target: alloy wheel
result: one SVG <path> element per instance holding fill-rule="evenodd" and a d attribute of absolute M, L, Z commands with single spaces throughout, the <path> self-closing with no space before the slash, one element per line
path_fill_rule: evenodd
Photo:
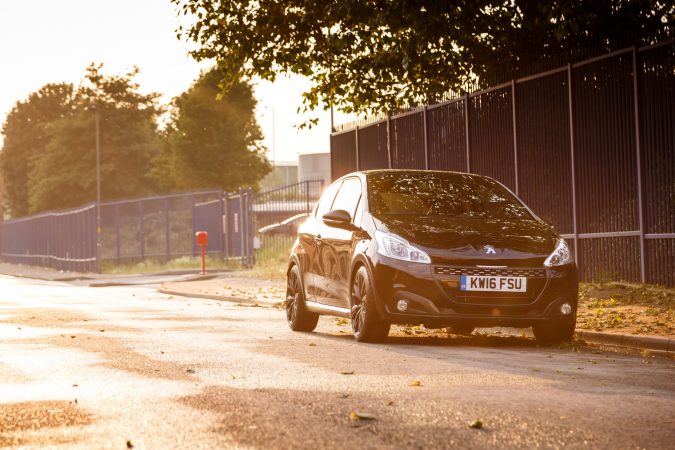
<path fill-rule="evenodd" d="M 354 334 L 357 336 L 362 333 L 366 319 L 368 298 L 367 297 L 367 287 L 365 278 L 360 270 L 356 275 L 353 285 L 352 292 L 352 299 L 351 318 Z"/>

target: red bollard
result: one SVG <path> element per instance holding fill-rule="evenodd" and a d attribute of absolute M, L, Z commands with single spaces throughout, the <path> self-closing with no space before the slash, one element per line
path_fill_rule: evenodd
<path fill-rule="evenodd" d="M 206 274 L 205 261 L 205 248 L 208 243 L 208 233 L 204 231 L 198 231 L 195 235 L 196 243 L 201 247 L 202 265 L 202 269 L 201 274 L 204 275 Z"/>

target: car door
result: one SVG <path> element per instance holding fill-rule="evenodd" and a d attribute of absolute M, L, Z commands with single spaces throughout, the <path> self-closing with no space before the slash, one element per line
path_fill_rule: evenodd
<path fill-rule="evenodd" d="M 318 204 L 313 213 L 303 225 L 298 229 L 298 235 L 304 255 L 301 259 L 303 284 L 305 289 L 306 296 L 308 301 L 317 301 L 317 281 L 320 272 L 321 230 L 323 223 L 320 219 L 323 214 L 330 211 L 337 192 L 342 183 L 342 180 L 332 184 L 325 190 L 320 199 Z"/>
<path fill-rule="evenodd" d="M 320 248 L 318 254 L 320 261 L 319 267 L 320 273 L 316 280 L 317 301 L 325 304 L 342 308 L 349 308 L 349 291 L 348 280 L 354 242 L 354 231 L 330 226 L 322 222 L 319 226 L 320 234 L 318 241 Z M 330 210 L 344 210 L 348 212 L 353 220 L 360 200 L 362 191 L 361 182 L 358 177 L 351 177 L 345 179 L 339 189 Z"/>

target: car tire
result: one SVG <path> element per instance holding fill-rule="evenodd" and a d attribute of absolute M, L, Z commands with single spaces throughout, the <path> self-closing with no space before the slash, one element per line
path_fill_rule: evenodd
<path fill-rule="evenodd" d="M 471 334 L 475 330 L 475 326 L 471 324 L 456 324 L 446 328 L 449 335 L 450 334 L 466 336 Z"/>
<path fill-rule="evenodd" d="M 372 284 L 366 268 L 362 265 L 357 271 L 352 281 L 350 290 L 351 322 L 355 339 L 360 342 L 382 342 L 387 338 L 390 328 L 390 324 L 381 319 L 378 312 Z"/>
<path fill-rule="evenodd" d="M 576 325 L 576 317 L 572 319 L 561 319 L 549 320 L 544 322 L 533 324 L 532 329 L 537 342 L 544 345 L 553 345 L 571 341 L 573 337 Z"/>
<path fill-rule="evenodd" d="M 287 320 L 290 328 L 294 331 L 313 331 L 317 326 L 319 315 L 308 311 L 306 306 L 304 290 L 300 281 L 300 272 L 298 266 L 294 265 L 289 272 L 287 278 L 287 287 L 285 307 Z"/>

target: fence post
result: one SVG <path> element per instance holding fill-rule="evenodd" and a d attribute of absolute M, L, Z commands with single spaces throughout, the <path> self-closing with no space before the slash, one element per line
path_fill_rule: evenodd
<path fill-rule="evenodd" d="M 221 238 L 221 257 L 225 258 L 226 252 L 226 222 L 224 213 L 225 207 L 225 199 L 226 193 L 221 188 L 220 193 L 220 222 L 221 234 L 220 232 Z"/>
<path fill-rule="evenodd" d="M 254 239 L 254 233 L 253 214 L 254 216 L 253 207 L 253 190 L 250 188 L 248 188 L 247 193 L 247 218 L 248 216 L 247 225 L 247 229 L 249 234 L 247 240 L 247 244 L 249 251 L 249 267 L 253 266 L 255 262 L 255 251 L 253 243 Z"/>
<path fill-rule="evenodd" d="M 469 124 L 469 97 L 468 93 L 465 93 L 464 98 L 464 108 L 465 130 L 466 157 L 466 172 L 470 173 L 471 169 L 470 162 L 470 147 Z"/>
<path fill-rule="evenodd" d="M 359 131 L 359 126 L 357 125 L 355 129 L 355 144 L 356 164 L 356 171 L 360 171 L 359 166 L 360 166 L 359 161 L 359 135 L 358 137 Z"/>
<path fill-rule="evenodd" d="M 143 200 L 139 201 L 140 219 L 140 226 L 141 248 L 141 258 L 144 259 L 145 257 L 145 249 L 144 228 L 144 213 Z"/>
<path fill-rule="evenodd" d="M 515 89 L 516 87 L 515 80 L 512 80 L 511 84 L 512 92 L 512 114 L 513 136 L 514 160 L 515 189 L 516 195 L 519 195 L 519 184 L 518 161 L 517 131 L 516 114 L 516 94 Z"/>
<path fill-rule="evenodd" d="M 426 104 L 423 108 L 423 121 L 424 143 L 425 167 L 427 171 L 430 167 L 429 157 L 428 140 L 428 131 L 427 116 L 428 110 Z"/>
<path fill-rule="evenodd" d="M 388 112 L 387 117 L 387 151 L 388 165 L 388 169 L 392 169 L 392 165 L 391 144 L 391 117 Z"/>
<path fill-rule="evenodd" d="M 305 187 L 306 207 L 306 212 L 309 213 L 310 211 L 310 200 L 309 191 L 310 187 L 309 180 L 305 180 Z"/>
<path fill-rule="evenodd" d="M 229 192 L 225 192 L 223 200 L 223 216 L 221 220 L 223 220 L 223 229 L 224 239 L 225 253 L 227 258 L 231 257 L 230 256 L 229 237 L 230 237 L 229 228 L 230 215 L 229 206 Z"/>
<path fill-rule="evenodd" d="M 642 162 L 641 141 L 639 107 L 638 82 L 637 49 L 633 45 L 632 54 L 633 88 L 635 137 L 636 153 L 637 189 L 638 199 L 638 214 L 640 238 L 639 246 L 640 254 L 640 274 L 642 283 L 646 282 L 645 240 L 644 231 L 643 201 L 642 192 Z"/>
<path fill-rule="evenodd" d="M 168 197 L 165 197 L 164 202 L 164 211 L 165 233 L 165 249 L 167 260 L 170 260 L 170 227 L 169 206 L 169 202 Z"/>
<path fill-rule="evenodd" d="M 568 62 L 567 69 L 568 93 L 569 130 L 570 134 L 570 153 L 571 161 L 572 195 L 573 234 L 574 236 L 574 254 L 575 262 L 579 268 L 578 242 L 578 233 L 577 204 L 576 185 L 575 152 L 574 125 L 573 100 L 572 77 L 572 66 Z"/>
<path fill-rule="evenodd" d="M 116 262 L 119 264 L 120 259 L 121 255 L 120 232 L 120 225 L 119 208 L 119 204 L 115 204 L 115 217 L 116 239 Z"/>
<path fill-rule="evenodd" d="M 240 187 L 239 192 L 239 227 L 240 235 L 241 257 L 241 262 L 244 267 L 246 263 L 245 233 L 244 228 L 244 210 L 243 205 L 244 199 L 243 195 L 243 191 Z"/>
<path fill-rule="evenodd" d="M 195 202 L 194 193 L 190 193 L 191 207 L 191 215 L 192 231 L 191 236 L 195 236 L 196 231 L 195 222 L 195 213 L 196 209 Z M 194 238 L 191 238 L 192 246 L 192 256 L 196 256 L 196 243 Z"/>

